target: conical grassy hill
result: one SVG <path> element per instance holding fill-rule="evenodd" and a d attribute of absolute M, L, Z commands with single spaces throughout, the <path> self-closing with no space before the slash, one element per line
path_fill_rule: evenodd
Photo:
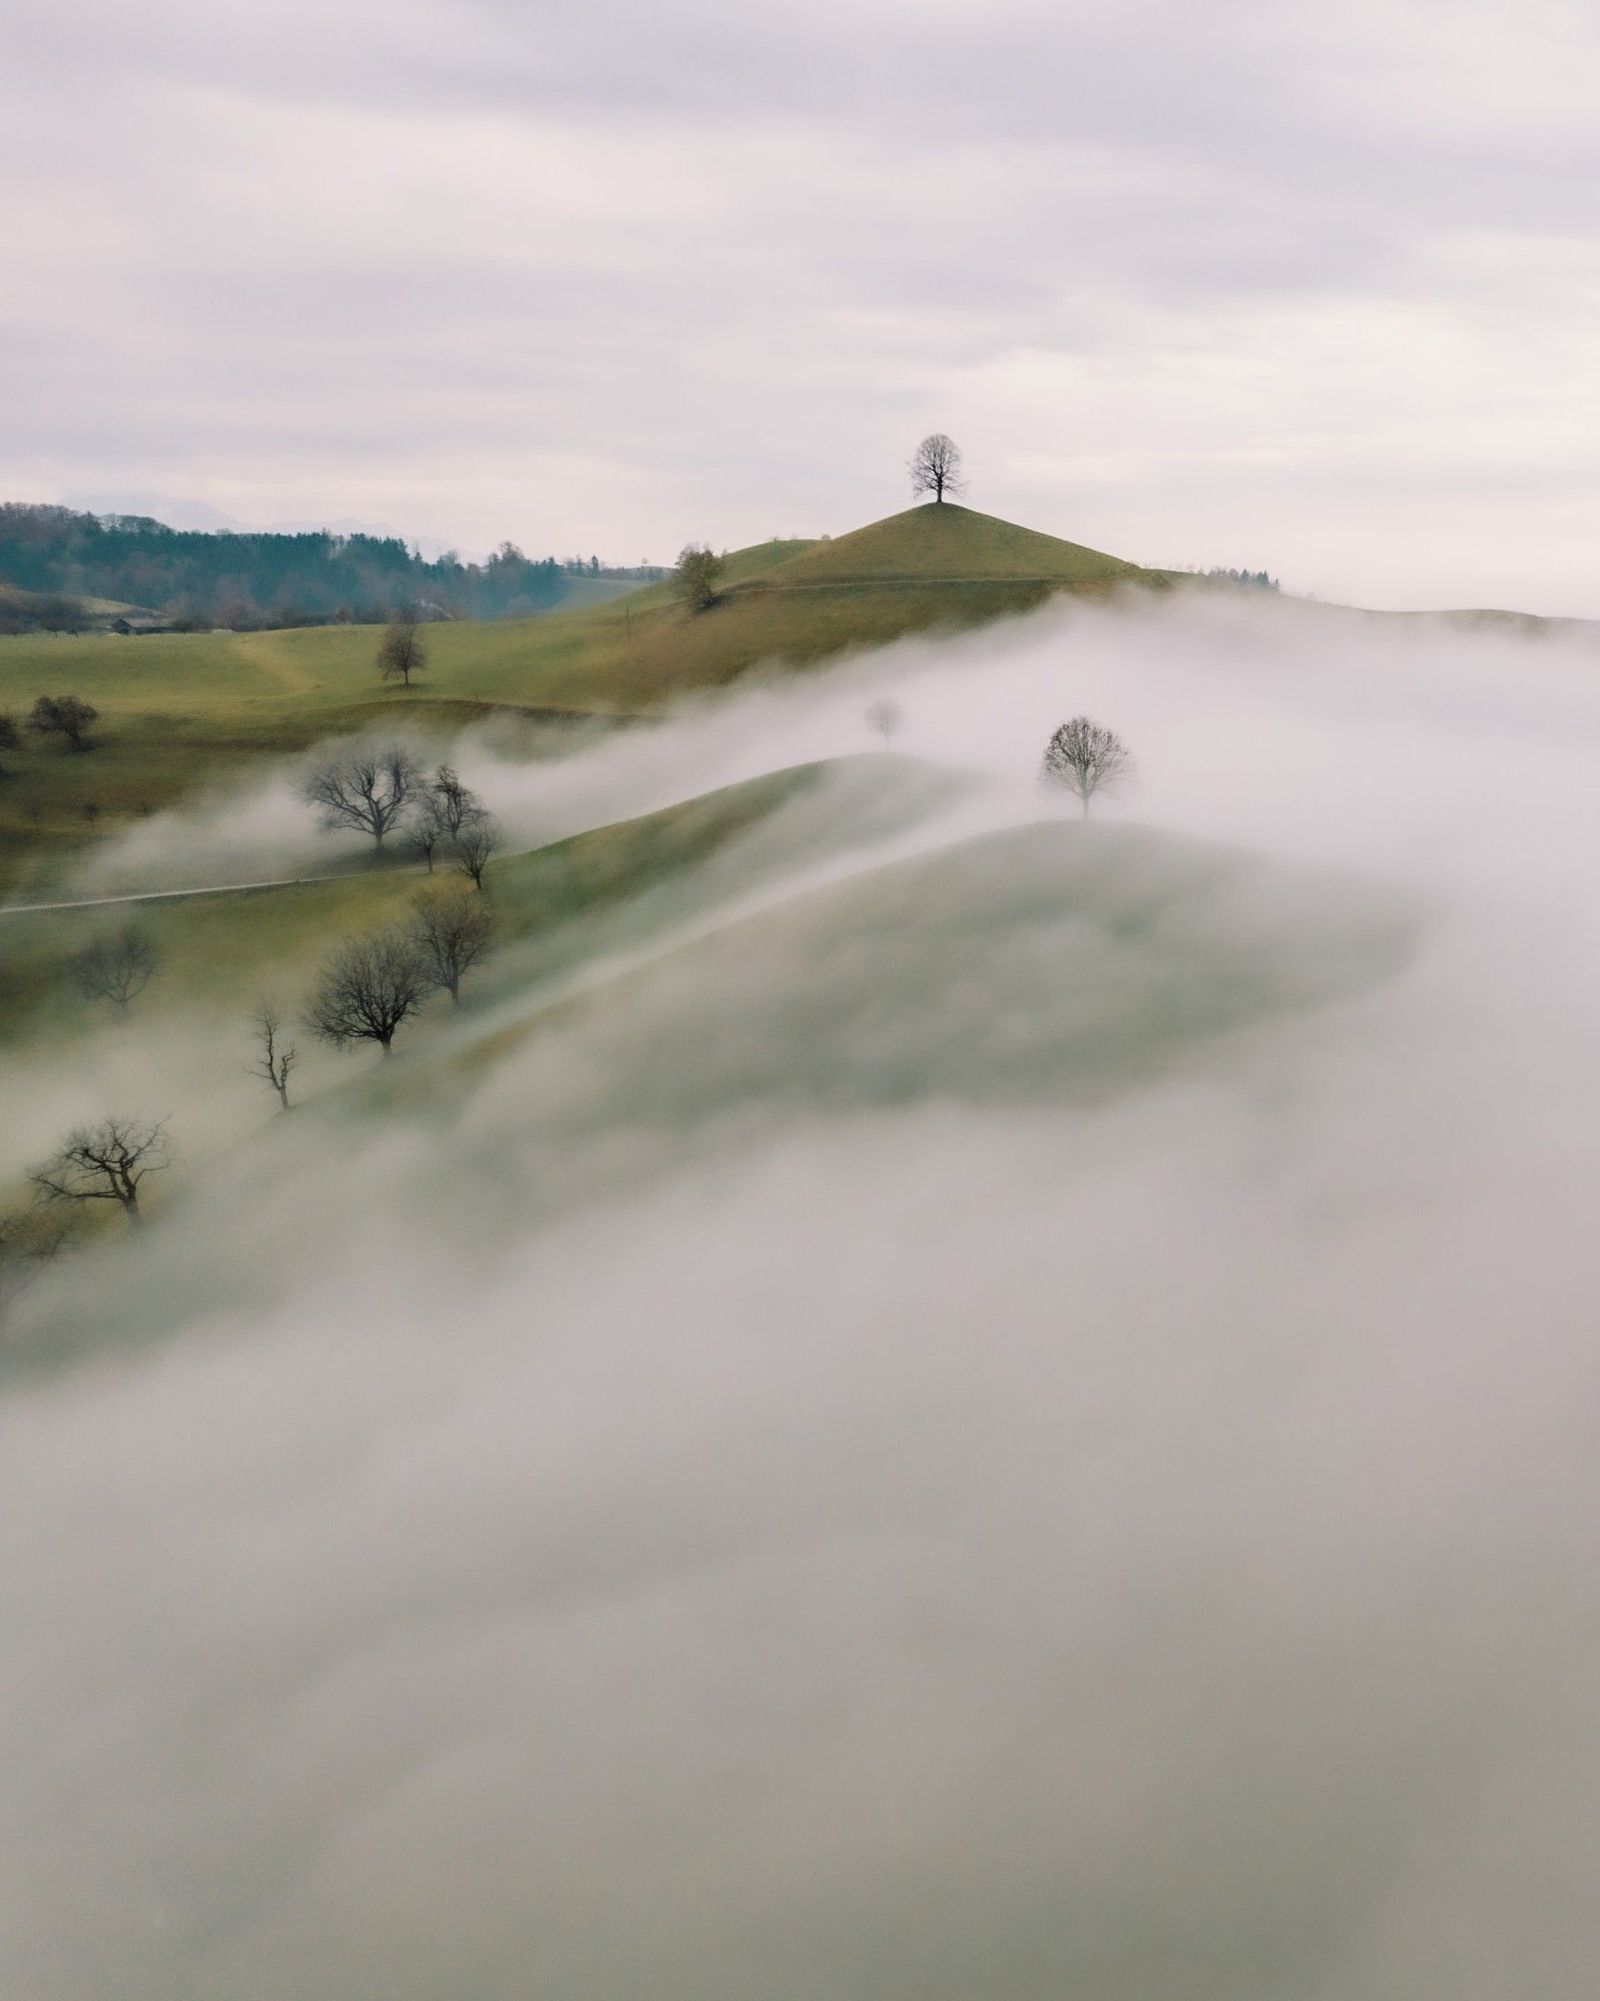
<path fill-rule="evenodd" d="M 1027 582 L 1070 587 L 1103 586 L 1146 579 L 1149 574 L 1120 559 L 947 502 L 915 507 L 841 537 L 813 543 L 765 572 L 763 580 L 771 587 L 848 586 L 886 582 L 936 582 L 945 584 Z"/>
<path fill-rule="evenodd" d="M 583 616 L 585 650 L 596 673 L 592 685 L 609 706 L 649 706 L 680 689 L 725 684 L 759 663 L 798 667 L 928 630 L 961 630 L 1029 610 L 1061 591 L 1100 598 L 1124 588 L 1167 589 L 1171 579 L 1111 556 L 950 503 L 918 506 L 834 539 L 775 541 L 727 554 L 718 604 L 702 612 L 685 608 L 670 581 Z M 619 636 L 633 649 L 626 664 L 614 656 Z"/>

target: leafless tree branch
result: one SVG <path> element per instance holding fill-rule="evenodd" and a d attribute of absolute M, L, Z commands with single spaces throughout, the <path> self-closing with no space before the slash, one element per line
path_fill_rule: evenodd
<path fill-rule="evenodd" d="M 913 493 L 932 492 L 937 503 L 942 503 L 946 493 L 963 493 L 966 487 L 960 450 L 947 434 L 935 433 L 923 438 L 908 465 Z"/>
<path fill-rule="evenodd" d="M 1060 726 L 1051 737 L 1045 751 L 1041 775 L 1044 783 L 1079 797 L 1085 818 L 1095 794 L 1116 789 L 1131 778 L 1134 766 L 1128 749 L 1113 730 L 1081 715 Z"/>
<path fill-rule="evenodd" d="M 95 1126 L 75 1129 L 50 1160 L 31 1170 L 29 1177 L 39 1198 L 44 1202 L 112 1200 L 120 1205 L 132 1224 L 140 1222 L 139 1189 L 147 1175 L 170 1166 L 170 1149 L 166 1136 L 166 1118 L 153 1124 L 113 1116 Z"/>

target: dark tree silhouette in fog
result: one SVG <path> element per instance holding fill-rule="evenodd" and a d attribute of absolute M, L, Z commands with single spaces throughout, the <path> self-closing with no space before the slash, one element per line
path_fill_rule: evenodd
<path fill-rule="evenodd" d="M 433 983 L 449 993 L 452 1003 L 458 1005 L 461 979 L 490 951 L 495 922 L 488 901 L 462 888 L 429 891 L 415 899 L 412 937 L 419 955 Z"/>
<path fill-rule="evenodd" d="M 328 830 L 347 828 L 368 833 L 381 851 L 385 837 L 413 808 L 422 784 L 421 768 L 405 747 L 393 744 L 374 748 L 349 749 L 319 764 L 301 781 L 300 796 L 318 810 L 322 826 Z"/>
<path fill-rule="evenodd" d="M 876 734 L 882 737 L 887 748 L 902 726 L 904 717 L 900 704 L 892 698 L 885 697 L 871 703 L 866 711 L 866 720 L 870 729 Z"/>
<path fill-rule="evenodd" d="M 149 1123 L 113 1116 L 92 1127 L 75 1129 L 50 1160 L 31 1170 L 29 1177 L 39 1198 L 45 1202 L 108 1200 L 118 1202 L 132 1225 L 140 1223 L 139 1188 L 148 1174 L 165 1169 L 170 1163 L 170 1151 L 165 1134 L 166 1120 Z"/>
<path fill-rule="evenodd" d="M 917 448 L 909 465 L 913 493 L 932 492 L 936 503 L 942 503 L 946 492 L 956 494 L 965 491 L 961 454 L 953 440 L 944 433 L 934 433 L 924 438 Z"/>
<path fill-rule="evenodd" d="M 428 788 L 430 799 L 437 811 L 439 822 L 450 841 L 458 840 L 463 828 L 487 817 L 486 811 L 476 793 L 463 783 L 452 767 L 441 763 L 437 768 Z"/>
<path fill-rule="evenodd" d="M 161 957 L 150 935 L 138 925 L 127 925 L 119 931 L 91 942 L 67 963 L 72 982 L 86 999 L 106 999 L 124 1014 L 161 967 Z"/>
<path fill-rule="evenodd" d="M 1132 758 L 1122 740 L 1110 729 L 1081 714 L 1060 726 L 1050 738 L 1044 756 L 1041 776 L 1048 785 L 1078 797 L 1084 816 L 1088 814 L 1091 801 L 1098 792 L 1113 790 L 1132 776 Z"/>
<path fill-rule="evenodd" d="M 56 1202 L 0 1215 L 0 1326 L 4 1325 L 9 1310 L 19 1296 L 64 1251 L 75 1226 L 74 1211 Z"/>
<path fill-rule="evenodd" d="M 434 857 L 439 847 L 448 837 L 437 801 L 430 794 L 422 800 L 407 828 L 407 843 L 409 850 L 424 862 L 430 876 L 434 870 Z"/>
<path fill-rule="evenodd" d="M 478 891 L 482 892 L 484 870 L 500 844 L 497 826 L 490 816 L 485 814 L 463 826 L 454 843 L 453 858 L 457 869 L 470 880 Z"/>
<path fill-rule="evenodd" d="M 0 754 L 16 753 L 22 746 L 22 736 L 14 717 L 8 712 L 0 711 Z M 5 775 L 4 766 L 0 764 L 0 776 Z"/>
<path fill-rule="evenodd" d="M 298 1052 L 293 1043 L 284 1040 L 282 1016 L 273 1003 L 261 1003 L 252 1019 L 258 1058 L 250 1067 L 250 1073 L 268 1083 L 278 1096 L 281 1110 L 289 1111 L 288 1078 L 297 1061 Z"/>
<path fill-rule="evenodd" d="M 322 1039 L 341 1049 L 363 1040 L 378 1044 L 386 1057 L 392 1054 L 392 1039 L 403 1022 L 421 1009 L 434 983 L 409 933 L 397 928 L 366 939 L 347 940 L 324 964 L 304 1012 L 305 1023 Z"/>

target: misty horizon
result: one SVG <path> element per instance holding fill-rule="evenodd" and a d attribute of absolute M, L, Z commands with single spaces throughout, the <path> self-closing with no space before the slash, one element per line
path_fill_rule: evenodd
<path fill-rule="evenodd" d="M 942 8 L 912 28 L 891 8 L 753 16 L 706 0 L 664 21 L 615 0 L 557 28 L 491 0 L 428 0 L 402 17 L 362 0 L 250 22 L 177 0 L 122 9 L 24 5 L 0 88 L 0 166 L 29 225 L 15 240 L 0 337 L 14 396 L 0 458 L 5 493 L 163 491 L 249 522 L 334 516 L 387 522 L 451 547 L 563 547 L 571 526 L 621 560 L 668 559 L 689 539 L 740 548 L 784 529 L 841 531 L 893 511 L 909 444 L 934 427 L 963 439 L 983 508 L 1146 565 L 1265 567 L 1300 591 L 1377 606 L 1498 605 L 1553 615 L 1600 615 L 1585 531 L 1595 500 L 1593 99 L 1600 74 L 1600 26 L 1573 6 L 1478 7 L 1465 29 L 1431 0 L 1326 10 L 1249 4 Z"/>
<path fill-rule="evenodd" d="M 1584 648 L 1426 626 L 1367 633 L 1270 597 L 1065 610 L 737 691 L 538 766 L 468 735 L 451 754 L 522 844 L 741 784 L 801 759 L 841 772 L 706 863 L 577 928 L 530 992 L 512 959 L 461 1044 L 498 1051 L 452 1106 L 418 1043 L 385 1112 L 346 1059 L 316 1059 L 333 1093 L 268 1131 L 231 1022 L 198 999 L 103 1041 L 86 1071 L 48 1022 L 25 1052 L 9 1148 L 27 1160 L 71 1106 L 159 1101 L 207 1170 L 117 1262 L 114 1321 L 96 1260 L 29 1292 L 0 1409 L 12 1537 L 0 1571 L 13 1616 L 8 1950 L 14 1991 L 53 2001 L 118 1982 L 129 1997 L 340 1989 L 814 1994 L 1013 1994 L 1091 1979 L 1098 1993 L 1405 1994 L 1440 1965 L 1458 1994 L 1569 1993 L 1594 1940 L 1580 1900 L 1554 1928 L 1519 1893 L 1524 1871 L 1575 1889 L 1594 1859 L 1577 1823 L 1594 1737 L 1566 1659 L 1593 1615 L 1573 1576 L 1594 1553 L 1587 1473 L 1588 1232 L 1572 1161 L 1587 1153 L 1591 941 L 1569 831 L 1600 756 L 1600 693 Z M 308 837 L 288 766 L 252 801 L 221 791 L 128 837 L 124 875 L 165 882 L 233 847 L 266 863 Z M 1040 798 L 1036 765 L 1069 657 L 1074 692 L 1138 746 L 1139 786 L 1081 830 Z M 892 757 L 862 746 L 862 705 L 892 692 L 906 718 Z M 1511 822 L 1476 809 L 1488 773 L 1520 801 Z M 95 1745 L 93 1774 L 63 1784 L 61 1744 Z"/>
<path fill-rule="evenodd" d="M 1599 15 L 1571 0 L 1201 0 L 521 7 L 502 1 L 19 0 L 0 66 L 0 367 L 0 2001 L 1591 2001 L 1600 1954 L 1596 1257 L 1600 926 L 1587 831 L 1600 811 Z"/>

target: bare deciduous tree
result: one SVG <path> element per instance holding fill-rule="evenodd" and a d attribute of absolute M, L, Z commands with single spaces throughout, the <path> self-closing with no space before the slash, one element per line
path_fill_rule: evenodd
<path fill-rule="evenodd" d="M 41 696 L 36 701 L 30 714 L 28 728 L 39 736 L 58 734 L 62 736 L 71 750 L 81 752 L 90 748 L 89 730 L 100 714 L 93 706 L 73 695 Z"/>
<path fill-rule="evenodd" d="M 31 1170 L 29 1177 L 40 1199 L 46 1202 L 106 1200 L 118 1202 L 132 1225 L 140 1223 L 139 1188 L 148 1174 L 165 1169 L 170 1163 L 170 1149 L 165 1135 L 166 1119 L 151 1124 L 114 1116 L 93 1127 L 75 1129 L 50 1160 Z"/>
<path fill-rule="evenodd" d="M 476 794 L 462 782 L 452 767 L 441 763 L 437 768 L 429 787 L 430 798 L 436 809 L 447 838 L 452 841 L 458 838 L 463 828 L 486 817 L 486 810 Z"/>
<path fill-rule="evenodd" d="M 66 1247 L 76 1222 L 72 1211 L 56 1205 L 35 1207 L 0 1217 L 0 1325 L 4 1324 L 9 1309 L 26 1289 Z"/>
<path fill-rule="evenodd" d="M 320 1038 L 341 1049 L 362 1040 L 378 1044 L 386 1058 L 392 1054 L 392 1039 L 403 1022 L 421 1009 L 434 983 L 408 931 L 393 929 L 366 939 L 347 940 L 324 965 L 304 1013 L 305 1022 Z"/>
<path fill-rule="evenodd" d="M 498 830 L 490 815 L 483 814 L 476 820 L 462 827 L 453 846 L 453 859 L 460 872 L 471 880 L 477 890 L 482 891 L 484 870 L 500 844 Z"/>
<path fill-rule="evenodd" d="M 883 738 L 886 748 L 902 726 L 904 718 L 900 704 L 891 698 L 886 697 L 873 702 L 866 711 L 866 720 L 870 729 Z"/>
<path fill-rule="evenodd" d="M 376 662 L 381 679 L 386 682 L 398 680 L 407 688 L 411 685 L 413 675 L 421 673 L 427 664 L 427 651 L 414 615 L 401 613 L 386 629 L 379 646 Z"/>
<path fill-rule="evenodd" d="M 1045 783 L 1079 797 L 1084 817 L 1089 811 L 1091 801 L 1098 792 L 1114 790 L 1132 775 L 1132 756 L 1115 732 L 1085 716 L 1077 716 L 1056 729 L 1045 750 L 1041 775 Z"/>
<path fill-rule="evenodd" d="M 418 952 L 434 984 L 448 992 L 453 1004 L 458 1005 L 461 979 L 488 953 L 493 939 L 494 919 L 487 901 L 462 889 L 428 892 L 415 899 L 412 935 Z"/>
<path fill-rule="evenodd" d="M 161 966 L 161 955 L 147 932 L 134 923 L 90 943 L 69 961 L 68 969 L 74 985 L 85 998 L 108 1000 L 122 1013 L 142 993 Z"/>
<path fill-rule="evenodd" d="M 300 786 L 301 798 L 318 809 L 324 829 L 350 828 L 370 834 L 380 851 L 384 840 L 413 806 L 422 783 L 421 768 L 407 749 L 393 744 L 374 748 L 353 748 L 323 762 L 306 775 Z"/>
<path fill-rule="evenodd" d="M 267 1082 L 277 1094 L 282 1111 L 289 1111 L 288 1078 L 297 1061 L 297 1050 L 293 1043 L 283 1040 L 283 1023 L 281 1013 L 273 1003 L 263 1002 L 256 1010 L 252 1018 L 257 1057 L 248 1072 Z"/>
<path fill-rule="evenodd" d="M 438 801 L 430 792 L 421 802 L 410 822 L 407 831 L 407 845 L 410 851 L 425 862 L 428 874 L 433 874 L 435 854 L 449 836 Z"/>
<path fill-rule="evenodd" d="M 716 604 L 719 598 L 719 585 L 723 569 L 723 560 L 706 545 L 688 544 L 680 553 L 674 573 L 675 582 L 680 595 L 692 610 L 703 612 Z"/>
<path fill-rule="evenodd" d="M 935 433 L 922 439 L 909 464 L 913 493 L 931 492 L 937 504 L 942 502 L 947 491 L 953 494 L 965 491 L 961 454 L 953 440 L 947 434 Z"/>

